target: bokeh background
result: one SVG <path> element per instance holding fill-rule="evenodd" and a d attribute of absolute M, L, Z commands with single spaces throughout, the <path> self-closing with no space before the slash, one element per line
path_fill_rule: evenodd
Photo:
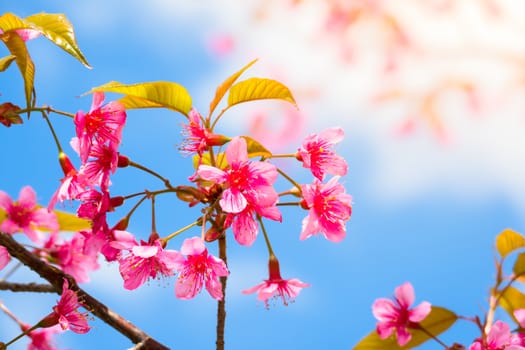
<path fill-rule="evenodd" d="M 298 278 L 310 284 L 289 307 L 274 301 L 268 310 L 253 296 L 242 295 L 239 291 L 259 283 L 266 275 L 267 252 L 261 236 L 251 248 L 241 247 L 232 240 L 229 245 L 230 276 L 227 294 L 226 347 L 230 349 L 350 349 L 376 326 L 370 306 L 377 297 L 391 296 L 395 287 L 408 280 L 415 286 L 417 302 L 426 300 L 466 316 L 482 315 L 488 308 L 487 299 L 494 275 L 494 236 L 507 227 L 524 232 L 525 194 L 525 43 L 524 6 L 520 0 L 445 0 L 349 1 L 339 0 L 169 1 L 10 1 L 2 0 L 0 10 L 24 17 L 39 12 L 64 13 L 74 25 L 78 44 L 94 69 L 90 71 L 42 37 L 27 43 L 36 65 L 37 102 L 68 111 L 90 110 L 91 96 L 80 96 L 93 87 L 115 80 L 125 83 L 162 80 L 178 82 L 188 89 L 198 110 L 206 112 L 218 84 L 256 57 L 259 61 L 243 75 L 278 79 L 290 87 L 299 105 L 298 111 L 277 100 L 237 106 L 222 119 L 221 133 L 253 135 L 277 152 L 294 152 L 306 134 L 334 126 L 344 127 L 346 139 L 336 147 L 349 163 L 349 173 L 343 180 L 354 201 L 353 216 L 347 226 L 347 238 L 338 245 L 319 237 L 299 241 L 300 223 L 306 212 L 295 208 L 283 208 L 284 223 L 267 226 L 285 278 Z M 124 291 L 117 267 L 103 262 L 85 289 L 161 342 L 173 348 L 214 349 L 216 304 L 205 292 L 189 302 L 175 299 L 172 280 L 151 281 L 135 291 Z M 36 114 L 22 126 L 0 129 L 1 161 L 0 188 L 15 197 L 25 184 L 35 187 L 40 203 L 47 204 L 61 177 L 52 138 L 43 120 Z M 121 152 L 170 178 L 174 184 L 186 182 L 192 171 L 190 158 L 182 158 L 177 148 L 183 116 L 164 110 L 129 111 Z M 95 319 L 87 336 L 65 333 L 57 337 L 59 349 L 123 349 L 131 347 L 130 341 Z M 57 297 L 0 292 L 0 299 L 25 322 L 32 324 L 48 313 Z M 172 198 L 158 198 L 158 230 L 166 235 L 191 222 L 195 213 Z M 125 194 L 161 186 L 157 181 L 132 169 L 121 169 L 113 179 L 112 194 Z M 14 65 L 0 75 L 0 102 L 23 104 L 23 81 Z M 441 338 L 449 344 L 455 341 L 468 345 L 479 334 L 474 325 L 461 320 Z M 129 230 L 146 239 L 150 228 L 149 208 L 146 204 L 132 219 Z M 62 143 L 65 147 L 75 132 L 70 119 L 52 116 Z M 311 174 L 292 161 L 278 164 L 301 183 L 311 182 Z M 0 340 L 7 341 L 18 333 L 17 325 L 0 314 Z M 21 268 L 10 278 L 14 281 L 34 281 L 35 275 Z M 439 349 L 438 343 L 427 343 L 421 349 Z M 120 219 L 118 212 L 110 217 L 110 223 Z M 12 349 L 26 349 L 23 340 Z M 197 228 L 184 237 L 200 234 Z M 182 240 L 169 247 L 177 250 Z M 63 210 L 75 210 L 68 203 Z"/>

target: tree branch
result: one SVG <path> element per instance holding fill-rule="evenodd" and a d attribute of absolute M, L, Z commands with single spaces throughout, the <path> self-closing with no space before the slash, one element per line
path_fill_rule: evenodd
<path fill-rule="evenodd" d="M 16 283 L 12 282 L 0 281 L 0 290 L 8 290 L 14 292 L 24 292 L 47 293 L 57 293 L 59 292 L 54 286 L 46 284 L 28 283 Z"/>
<path fill-rule="evenodd" d="M 48 281 L 57 293 L 61 293 L 64 278 L 68 279 L 70 288 L 76 292 L 82 305 L 94 315 L 125 336 L 135 344 L 139 344 L 133 349 L 142 350 L 169 350 L 169 348 L 159 343 L 130 322 L 126 320 L 80 288 L 76 283 L 75 279 L 53 266 L 47 264 L 28 251 L 8 234 L 0 232 L 0 244 L 6 248 L 11 256 L 17 259 L 22 263 L 37 273 L 44 279 Z"/>

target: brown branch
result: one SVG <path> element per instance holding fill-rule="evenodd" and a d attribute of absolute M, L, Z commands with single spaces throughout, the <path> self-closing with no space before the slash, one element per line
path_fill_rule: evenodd
<path fill-rule="evenodd" d="M 226 313 L 225 307 L 227 276 L 221 276 L 220 279 L 222 287 L 223 298 L 218 301 L 217 315 L 216 338 L 216 350 L 224 350 L 225 343 L 224 338 L 225 325 Z M 219 247 L 219 256 L 227 265 L 226 242 L 226 237 L 224 234 L 218 239 Z"/>
<path fill-rule="evenodd" d="M 47 264 L 26 249 L 13 239 L 10 235 L 0 232 L 0 245 L 5 247 L 11 256 L 17 259 L 22 263 L 37 273 L 44 279 L 48 281 L 56 291 L 61 293 L 64 278 L 68 279 L 70 288 L 76 292 L 80 300 L 86 309 L 113 328 L 128 338 L 135 344 L 141 344 L 133 348 L 139 350 L 169 350 L 169 348 L 159 343 L 130 322 L 126 320 L 80 288 L 78 286 L 75 279 L 53 266 Z"/>
<path fill-rule="evenodd" d="M 8 290 L 14 292 L 24 292 L 47 293 L 58 293 L 59 291 L 53 286 L 48 284 L 26 283 L 16 283 L 12 282 L 0 281 L 0 290 Z"/>

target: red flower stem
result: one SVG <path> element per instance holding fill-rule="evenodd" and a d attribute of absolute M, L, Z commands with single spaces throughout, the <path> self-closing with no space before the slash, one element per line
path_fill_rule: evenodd
<path fill-rule="evenodd" d="M 271 157 L 267 157 L 270 158 L 296 158 L 296 154 L 290 153 L 286 154 L 272 154 Z"/>
<path fill-rule="evenodd" d="M 134 162 L 130 160 L 129 166 L 135 167 L 136 168 L 148 173 L 158 178 L 162 181 L 163 181 L 166 186 L 167 187 L 171 189 L 172 188 L 173 188 L 168 179 L 165 178 L 159 174 L 152 170 L 146 167 Z"/>
<path fill-rule="evenodd" d="M 179 234 L 195 226 L 202 225 L 202 218 L 199 218 L 194 222 L 180 229 L 161 239 L 163 241 L 167 243 L 170 240 Z"/>
<path fill-rule="evenodd" d="M 217 116 L 212 124 L 210 128 L 210 131 L 213 132 L 213 130 L 219 120 L 222 116 L 229 108 L 229 106 L 221 110 L 221 111 Z"/>
<path fill-rule="evenodd" d="M 224 336 L 225 327 L 226 311 L 225 306 L 226 298 L 226 294 L 227 276 L 221 276 L 220 279 L 222 287 L 223 298 L 218 301 L 217 310 L 217 315 L 216 338 L 216 350 L 224 350 L 225 343 Z M 219 256 L 224 262 L 227 266 L 226 240 L 226 236 L 222 235 L 218 240 L 219 250 Z"/>
<path fill-rule="evenodd" d="M 6 348 L 10 345 L 12 344 L 26 335 L 27 335 L 32 331 L 40 327 L 39 324 L 36 324 L 20 334 L 8 342 L 2 345 Z"/>
<path fill-rule="evenodd" d="M 42 107 L 35 107 L 23 109 L 17 111 L 18 114 L 33 112 L 45 112 L 50 113 L 50 112 L 65 116 L 72 118 L 76 117 L 75 116 L 75 115 L 70 113 L 54 109 L 48 106 L 44 106 Z"/>
<path fill-rule="evenodd" d="M 75 279 L 56 268 L 47 264 L 38 257 L 27 250 L 13 239 L 11 235 L 0 232 L 0 244 L 6 248 L 11 256 L 17 259 L 23 264 L 33 270 L 52 285 L 53 285 L 57 292 L 61 292 L 64 278 L 68 280 L 71 289 L 77 293 L 79 299 L 86 309 L 120 333 L 127 337 L 135 344 L 141 344 L 140 350 L 169 350 L 169 348 L 161 344 L 131 323 L 113 311 L 104 304 L 77 286 Z"/>
<path fill-rule="evenodd" d="M 275 256 L 273 250 L 268 236 L 264 225 L 262 220 L 260 216 L 258 215 L 257 214 L 257 219 L 261 227 L 261 230 L 263 234 L 267 247 L 270 257 Z"/>
<path fill-rule="evenodd" d="M 60 143 L 52 125 L 48 117 L 47 113 L 43 110 L 42 111 L 41 110 L 42 114 L 43 117 L 46 121 L 51 132 L 57 147 L 59 153 L 63 153 L 63 151 Z"/>
<path fill-rule="evenodd" d="M 301 204 L 301 202 L 286 202 L 282 203 L 276 203 L 276 206 L 300 206 Z"/>
<path fill-rule="evenodd" d="M 152 214 L 151 212 L 152 217 L 151 230 L 152 233 L 156 233 L 156 223 L 155 206 L 155 195 L 151 195 L 151 206 Z"/>
<path fill-rule="evenodd" d="M 281 170 L 282 169 L 276 168 L 279 173 L 280 174 L 296 187 L 298 189 L 299 193 L 303 193 L 302 192 L 300 185 L 294 180 L 284 172 Z"/>
<path fill-rule="evenodd" d="M 426 329 L 420 325 L 418 325 L 417 329 L 421 330 L 422 332 L 426 334 L 437 342 L 446 349 L 447 349 L 451 348 L 448 346 L 436 336 L 431 333 Z"/>

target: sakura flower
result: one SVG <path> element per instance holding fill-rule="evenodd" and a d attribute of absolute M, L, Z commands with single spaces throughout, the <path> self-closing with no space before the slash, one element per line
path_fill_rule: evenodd
<path fill-rule="evenodd" d="M 165 276 L 170 276 L 174 275 L 173 271 L 177 265 L 177 261 L 181 259 L 180 255 L 177 251 L 164 249 L 160 240 L 158 239 L 151 243 L 146 243 L 143 240 L 139 246 L 135 241 L 128 255 L 119 257 L 119 269 L 124 281 L 124 287 L 129 290 L 136 289 L 144 283 L 150 278 L 154 278 L 159 274 Z M 122 242 L 118 244 L 122 247 Z"/>
<path fill-rule="evenodd" d="M 334 176 L 328 183 L 324 184 L 315 178 L 313 185 L 302 185 L 303 202 L 302 203 L 303 207 L 310 210 L 308 216 L 303 219 L 300 237 L 303 240 L 320 232 L 329 240 L 335 242 L 339 242 L 343 240 L 346 234 L 345 222 L 350 219 L 352 208 L 351 204 L 352 198 L 349 194 L 346 194 L 343 186 L 337 182 L 340 176 Z"/>
<path fill-rule="evenodd" d="M 68 156 L 64 152 L 60 152 L 59 157 L 59 161 L 65 177 L 60 180 L 61 184 L 60 185 L 53 195 L 48 205 L 48 210 L 52 210 L 57 202 L 62 202 L 66 200 L 71 200 L 76 199 L 79 194 L 85 191 L 89 184 L 84 174 L 79 174 L 77 170 L 71 162 Z"/>
<path fill-rule="evenodd" d="M 293 301 L 303 288 L 311 286 L 297 279 L 290 279 L 286 280 L 282 279 L 280 272 L 279 263 L 275 256 L 271 255 L 269 261 L 269 278 L 261 283 L 251 288 L 241 291 L 244 294 L 258 293 L 258 300 L 264 301 L 266 308 L 270 307 L 267 301 L 271 298 L 275 298 L 280 297 L 282 300 L 284 305 L 288 305 L 288 301 Z"/>
<path fill-rule="evenodd" d="M 58 333 L 62 331 L 61 327 L 59 325 L 55 325 L 55 326 L 48 328 L 33 330 L 26 335 L 32 340 L 28 345 L 27 350 L 57 350 L 54 344 L 53 336 Z M 31 327 L 26 324 L 21 324 L 22 332 L 27 330 Z"/>
<path fill-rule="evenodd" d="M 11 234 L 21 231 L 27 234 L 33 242 L 38 243 L 40 240 L 38 228 L 47 228 L 53 230 L 58 230 L 59 226 L 55 214 L 44 208 L 38 208 L 36 200 L 36 194 L 30 186 L 26 186 L 21 189 L 18 200 L 14 202 L 6 192 L 0 191 L 0 208 L 4 209 L 7 215 L 6 219 L 0 223 L 0 231 Z"/>
<path fill-rule="evenodd" d="M 212 298 L 220 301 L 223 297 L 222 288 L 219 277 L 228 275 L 229 273 L 225 262 L 213 255 L 209 255 L 204 243 L 200 237 L 193 237 L 184 241 L 180 251 L 186 258 L 180 256 L 178 260 L 176 268 L 179 274 L 175 287 L 176 297 L 182 299 L 190 299 L 196 296 L 200 291 L 204 285 Z"/>
<path fill-rule="evenodd" d="M 491 326 L 489 331 L 485 338 L 478 338 L 474 343 L 470 345 L 469 350 L 525 350 L 525 347 L 521 346 L 521 341 L 520 337 L 516 334 L 512 334 L 509 325 L 502 321 L 498 320 Z"/>
<path fill-rule="evenodd" d="M 93 142 L 88 156 L 95 158 L 85 163 L 81 166 L 79 173 L 84 176 L 89 183 L 94 185 L 98 185 L 103 191 L 107 191 L 110 184 L 109 176 L 113 173 L 114 174 L 117 168 L 119 156 L 118 152 L 113 148 L 106 144 L 101 144 L 97 142 Z"/>
<path fill-rule="evenodd" d="M 224 144 L 229 140 L 227 137 L 212 133 L 209 129 L 202 127 L 201 116 L 194 107 L 189 113 L 189 123 L 183 125 L 183 134 L 185 137 L 183 143 L 180 148 L 181 151 L 189 154 L 196 153 L 200 155 L 210 146 L 219 146 Z"/>
<path fill-rule="evenodd" d="M 253 215 L 259 215 L 277 221 L 282 221 L 282 215 L 276 206 L 262 207 L 253 207 L 252 205 L 248 204 L 246 208 L 241 212 L 237 214 L 228 214 L 225 224 L 225 227 L 229 227 L 231 223 L 233 233 L 236 240 L 240 245 L 251 246 L 255 240 L 258 233 L 258 224 Z"/>
<path fill-rule="evenodd" d="M 77 282 L 81 283 L 90 282 L 88 271 L 98 270 L 99 266 L 97 261 L 98 251 L 93 249 L 93 242 L 89 240 L 90 235 L 84 232 L 77 232 L 70 241 L 62 241 L 57 233 L 51 234 L 39 256 L 46 258 L 51 262 L 59 266 L 66 273 L 74 277 Z M 90 245 L 86 245 L 89 241 Z"/>
<path fill-rule="evenodd" d="M 77 295 L 73 290 L 69 289 L 69 282 L 64 278 L 63 288 L 61 297 L 57 303 L 53 308 L 53 312 L 51 313 L 39 322 L 40 327 L 50 327 L 59 324 L 62 329 L 65 330 L 69 329 L 76 333 L 82 334 L 87 333 L 90 329 L 87 322 L 87 314 L 79 312 L 78 309 L 81 305 L 79 304 Z"/>
<path fill-rule="evenodd" d="M 412 309 L 408 308 L 413 304 L 415 297 L 413 286 L 408 281 L 395 289 L 394 301 L 384 298 L 376 299 L 372 307 L 373 314 L 378 320 L 376 328 L 378 334 L 381 339 L 387 339 L 395 330 L 397 338 L 397 342 L 402 347 L 410 341 L 411 335 L 408 331 L 409 328 L 414 328 L 420 322 L 427 317 L 431 310 L 431 304 L 425 301 L 421 303 L 416 307 Z"/>
<path fill-rule="evenodd" d="M 203 179 L 211 181 L 218 184 L 222 184 L 224 188 L 219 202 L 222 209 L 226 212 L 236 214 L 242 212 L 250 203 L 253 207 L 258 208 L 274 206 L 278 200 L 278 196 L 272 185 L 277 178 L 278 174 L 275 166 L 267 162 L 255 161 L 249 161 L 246 141 L 241 137 L 234 137 L 230 143 L 226 151 L 226 157 L 227 161 L 230 166 L 228 170 L 223 170 L 207 165 L 200 165 L 196 173 Z"/>
<path fill-rule="evenodd" d="M 4 246 L 0 246 L 0 270 L 2 270 L 9 262 L 11 258 L 7 250 Z"/>
<path fill-rule="evenodd" d="M 108 141 L 111 148 L 116 149 L 121 142 L 121 138 L 122 130 L 126 120 L 126 112 L 121 102 L 113 101 L 103 106 L 104 98 L 103 92 L 95 92 L 93 95 L 93 101 L 90 111 L 86 114 L 81 111 L 77 112 L 75 116 L 74 121 L 76 128 L 76 133 L 79 140 L 79 152 L 82 164 L 86 163 L 94 138 L 98 144 L 103 144 Z"/>
<path fill-rule="evenodd" d="M 343 176 L 347 174 L 347 166 L 346 161 L 332 150 L 334 145 L 342 140 L 344 136 L 344 131 L 340 128 L 329 128 L 318 134 L 311 134 L 304 139 L 302 146 L 298 150 L 296 158 L 304 163 L 302 167 L 309 168 L 315 177 L 322 181 L 324 180 L 325 174 L 329 174 Z"/>

